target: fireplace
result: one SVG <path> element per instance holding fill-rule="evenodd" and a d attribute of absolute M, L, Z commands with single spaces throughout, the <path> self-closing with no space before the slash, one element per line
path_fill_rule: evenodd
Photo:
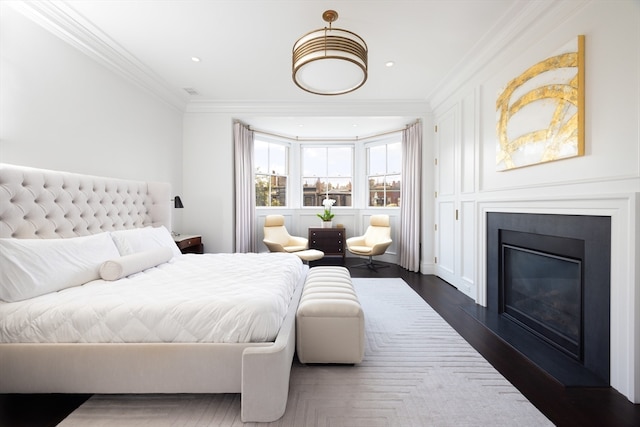
<path fill-rule="evenodd" d="M 582 271 L 584 255 L 584 240 L 522 232 L 502 229 L 500 233 L 499 241 L 498 312 L 508 319 L 518 324 L 556 348 L 578 360 L 583 360 L 583 347 L 582 343 L 583 329 L 583 282 Z"/>
<path fill-rule="evenodd" d="M 488 327 L 564 385 L 603 386 L 610 384 L 610 285 L 611 217 L 600 216 L 488 212 L 487 217 L 487 310 L 476 310 L 475 314 Z"/>

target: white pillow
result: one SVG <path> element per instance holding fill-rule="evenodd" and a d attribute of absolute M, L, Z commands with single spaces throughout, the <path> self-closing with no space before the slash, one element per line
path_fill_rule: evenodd
<path fill-rule="evenodd" d="M 19 301 L 74 286 L 78 286 L 93 280 L 99 279 L 99 268 L 102 263 L 119 255 L 118 250 L 109 234 L 105 232 L 89 236 L 62 239 L 0 239 L 0 299 L 9 302 Z"/>
<path fill-rule="evenodd" d="M 171 248 L 173 255 L 176 256 L 182 255 L 170 233 L 164 226 L 159 227 L 149 227 L 134 229 L 122 230 L 111 232 L 111 235 L 119 251 L 121 256 L 129 255 L 135 253 L 142 252 L 160 247 L 167 247 Z"/>
<path fill-rule="evenodd" d="M 105 261 L 100 267 L 100 277 L 105 280 L 111 281 L 119 279 L 145 270 L 167 262 L 174 256 L 171 249 L 166 246 L 157 248 L 120 257 L 116 259 Z"/>

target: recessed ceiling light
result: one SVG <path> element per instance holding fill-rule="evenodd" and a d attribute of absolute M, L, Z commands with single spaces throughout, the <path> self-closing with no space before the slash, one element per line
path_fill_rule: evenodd
<path fill-rule="evenodd" d="M 198 57 L 193 56 L 191 59 L 193 62 L 199 62 L 202 60 Z"/>
<path fill-rule="evenodd" d="M 388 67 L 392 67 L 396 64 L 392 61 L 389 61 L 385 63 L 385 66 Z"/>

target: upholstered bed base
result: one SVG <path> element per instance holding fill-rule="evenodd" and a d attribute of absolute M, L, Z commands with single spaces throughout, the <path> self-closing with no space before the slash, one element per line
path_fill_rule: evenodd
<path fill-rule="evenodd" d="M 276 420 L 284 414 L 288 396 L 290 372 L 295 348 L 295 315 L 302 288 L 301 284 L 297 289 L 277 338 L 273 343 L 226 344 L 204 343 L 155 343 L 89 344 L 81 343 L 59 344 L 0 344 L 0 392 L 5 393 L 241 393 L 242 408 L 241 413 L 242 421 L 267 422 Z"/>
<path fill-rule="evenodd" d="M 242 420 L 246 422 L 270 422 L 282 417 L 286 407 L 291 366 L 295 349 L 295 318 L 303 282 L 297 288 L 275 342 L 240 344 L 185 343 L 51 344 L 0 344 L 0 393 L 242 393 Z M 134 182 L 0 164 L 0 237 L 36 238 L 62 238 L 127 228 L 164 225 L 170 229 L 170 184 Z"/>

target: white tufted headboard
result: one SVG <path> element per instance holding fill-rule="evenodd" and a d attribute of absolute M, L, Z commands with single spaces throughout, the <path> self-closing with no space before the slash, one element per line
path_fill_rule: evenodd
<path fill-rule="evenodd" d="M 0 237 L 25 238 L 66 238 L 99 233 L 105 231 L 163 225 L 171 231 L 171 192 L 170 184 L 166 183 L 131 181 L 18 166 L 0 163 Z"/>

